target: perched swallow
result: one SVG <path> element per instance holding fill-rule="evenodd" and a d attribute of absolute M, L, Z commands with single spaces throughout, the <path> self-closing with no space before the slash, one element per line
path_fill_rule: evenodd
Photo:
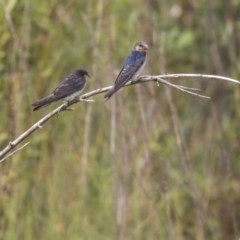
<path fill-rule="evenodd" d="M 146 62 L 146 52 L 148 48 L 148 46 L 144 41 L 140 41 L 135 44 L 133 49 L 126 60 L 115 82 L 113 87 L 109 90 L 103 98 L 107 98 L 107 100 L 116 92 L 129 81 L 132 80 L 132 81 L 137 78 L 144 67 Z"/>
<path fill-rule="evenodd" d="M 86 84 L 86 81 L 85 76 L 86 76 L 90 77 L 87 71 L 83 69 L 79 69 L 74 72 L 74 73 L 70 74 L 67 78 L 63 80 L 59 86 L 53 91 L 53 93 L 46 97 L 40 100 L 35 102 L 31 105 L 35 107 L 33 111 L 39 110 L 41 108 L 46 106 L 55 101 L 59 100 L 66 101 L 66 102 L 71 101 L 75 98 L 79 96 L 83 90 Z"/>

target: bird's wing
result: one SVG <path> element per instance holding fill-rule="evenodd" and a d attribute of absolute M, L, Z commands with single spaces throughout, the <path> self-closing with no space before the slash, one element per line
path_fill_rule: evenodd
<path fill-rule="evenodd" d="M 114 85 L 114 89 L 115 91 L 117 90 L 126 84 L 140 69 L 144 63 L 145 62 L 146 54 L 142 52 L 132 51 L 128 58 L 127 59 L 116 80 Z"/>
<path fill-rule="evenodd" d="M 83 89 L 85 85 L 86 82 L 85 77 L 81 77 L 74 75 L 76 74 L 72 74 L 66 78 L 53 92 L 53 93 L 56 98 L 56 100 L 58 100 L 68 96 Z"/>

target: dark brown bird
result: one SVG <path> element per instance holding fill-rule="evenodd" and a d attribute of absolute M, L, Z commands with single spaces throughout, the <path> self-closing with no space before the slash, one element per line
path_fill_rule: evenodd
<path fill-rule="evenodd" d="M 67 78 L 63 80 L 59 86 L 53 91 L 53 93 L 46 97 L 40 100 L 35 102 L 31 105 L 35 107 L 33 111 L 39 110 L 41 108 L 46 106 L 55 101 L 61 100 L 64 101 L 71 101 L 75 98 L 79 96 L 83 90 L 86 84 L 86 80 L 85 78 L 86 76 L 90 77 L 87 71 L 83 69 L 79 69 L 74 72 L 74 73 L 70 74 Z"/>

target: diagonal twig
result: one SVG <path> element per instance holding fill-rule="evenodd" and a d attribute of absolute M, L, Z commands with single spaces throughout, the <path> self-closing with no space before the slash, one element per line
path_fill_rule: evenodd
<path fill-rule="evenodd" d="M 28 142 L 26 143 L 22 146 L 9 154 L 5 157 L 1 159 L 0 158 L 0 162 L 4 162 L 3 161 L 17 152 L 21 150 L 31 142 Z"/>
<path fill-rule="evenodd" d="M 184 92 L 200 97 L 210 99 L 210 97 L 198 94 L 188 90 L 186 89 L 190 89 L 185 87 L 184 87 L 170 83 L 163 79 L 159 78 L 157 78 L 157 82 L 163 83 L 178 89 Z M 194 90 L 196 90 L 195 88 Z"/>

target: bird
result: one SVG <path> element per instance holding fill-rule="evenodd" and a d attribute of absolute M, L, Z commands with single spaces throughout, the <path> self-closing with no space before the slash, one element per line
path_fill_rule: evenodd
<path fill-rule="evenodd" d="M 113 86 L 103 97 L 107 100 L 116 92 L 129 81 L 131 80 L 132 81 L 136 79 L 137 78 L 144 67 L 146 62 L 146 53 L 148 48 L 148 44 L 143 41 L 139 41 L 137 42 L 136 42 L 133 49 L 130 53 L 123 66 L 117 78 L 116 78 L 115 82 Z"/>
<path fill-rule="evenodd" d="M 57 88 L 48 96 L 33 103 L 32 104 L 33 108 L 34 107 L 33 111 L 39 110 L 39 109 L 48 105 L 55 101 L 61 100 L 67 102 L 71 101 L 75 98 L 79 96 L 83 90 L 86 84 L 86 81 L 85 76 L 90 77 L 87 71 L 83 69 L 78 69 L 71 74 L 63 80 Z"/>

